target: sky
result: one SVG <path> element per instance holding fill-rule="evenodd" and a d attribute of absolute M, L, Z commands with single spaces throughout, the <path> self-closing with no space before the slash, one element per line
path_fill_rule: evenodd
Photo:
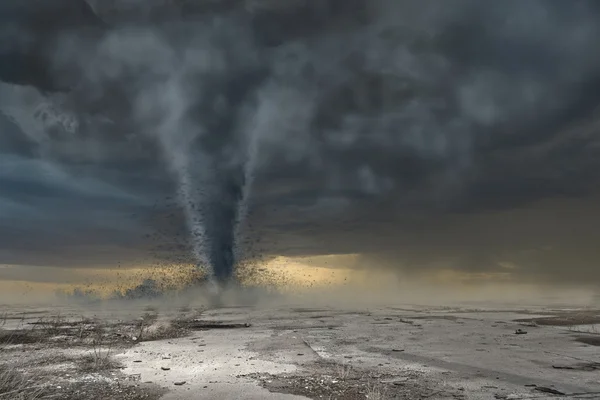
<path fill-rule="evenodd" d="M 597 285 L 600 281 L 600 205 L 600 136 L 600 6 L 594 0 L 430 0 L 328 0 L 280 3 L 236 0 L 167 2 L 158 0 L 66 1 L 10 0 L 1 4 L 0 91 L 0 266 L 0 280 L 65 281 L 51 268 L 96 270 L 159 264 L 207 264 L 225 278 L 235 262 L 267 263 L 279 258 L 353 254 L 352 268 L 368 271 L 378 269 L 405 275 L 435 274 L 441 271 L 552 284 Z"/>

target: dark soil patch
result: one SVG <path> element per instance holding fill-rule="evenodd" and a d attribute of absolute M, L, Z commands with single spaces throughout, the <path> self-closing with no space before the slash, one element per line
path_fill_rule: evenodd
<path fill-rule="evenodd" d="M 302 396 L 312 399 L 334 398 L 337 399 L 352 400 L 365 399 L 368 388 L 357 387 L 358 382 L 347 381 L 325 380 L 320 376 L 276 376 L 264 375 L 259 377 L 260 384 L 272 393 L 281 393 Z"/>
<path fill-rule="evenodd" d="M 600 313 L 596 311 L 592 312 L 574 313 L 568 313 L 547 317 L 520 319 L 515 320 L 515 322 L 526 323 L 534 323 L 538 325 L 549 326 L 564 326 L 585 325 L 600 324 Z"/>
<path fill-rule="evenodd" d="M 179 321 L 174 324 L 182 329 L 197 330 L 225 329 L 230 329 L 249 328 L 251 325 L 248 323 L 235 323 L 216 321 L 214 321 L 188 320 L 190 321 Z"/>
<path fill-rule="evenodd" d="M 52 392 L 44 393 L 50 398 L 59 398 L 62 400 L 88 400 L 92 399 L 113 400 L 157 400 L 165 394 L 165 390 L 153 385 L 144 385 L 120 384 L 104 382 L 81 382 L 65 386 L 61 384 L 61 389 L 53 389 Z"/>
<path fill-rule="evenodd" d="M 331 330 L 336 329 L 341 327 L 342 325 L 325 324 L 323 325 L 280 325 L 272 327 L 273 330 L 280 331 L 289 331 L 310 330 L 319 330 L 326 329 Z"/>
<path fill-rule="evenodd" d="M 38 343 L 43 339 L 42 335 L 38 335 L 34 332 L 29 330 L 12 330 L 10 331 L 0 331 L 0 345 L 10 345 L 31 344 Z"/>
<path fill-rule="evenodd" d="M 600 372 L 600 363 L 577 363 L 579 364 L 565 365 L 553 365 L 554 370 L 555 369 L 570 370 L 583 371 L 594 371 L 599 370 Z"/>
<path fill-rule="evenodd" d="M 309 308 L 294 308 L 290 311 L 297 313 L 311 313 L 315 312 L 322 313 L 327 313 L 332 311 L 333 310 L 325 309 L 321 309 L 317 308 L 313 309 Z"/>
<path fill-rule="evenodd" d="M 576 339 L 576 341 L 589 345 L 596 346 L 600 346 L 600 335 L 596 336 L 581 336 Z"/>
<path fill-rule="evenodd" d="M 80 372 L 99 372 L 119 369 L 123 366 L 114 360 L 110 351 L 108 350 L 101 352 L 95 352 L 91 354 L 85 356 L 76 361 Z"/>
<path fill-rule="evenodd" d="M 312 399 L 362 400 L 366 399 L 413 399 L 428 395 L 433 392 L 427 389 L 415 376 L 401 376 L 377 373 L 376 371 L 367 371 L 356 369 L 346 365 L 324 362 L 319 362 L 306 367 L 303 372 L 292 374 L 273 375 L 267 374 L 258 374 L 244 375 L 247 377 L 258 380 L 261 386 L 273 393 L 281 393 L 302 396 Z"/>
<path fill-rule="evenodd" d="M 30 367 L 42 367 L 65 363 L 74 362 L 73 357 L 70 357 L 63 354 L 57 354 L 49 356 L 38 358 L 37 357 L 27 364 L 29 368 Z M 31 353 L 31 349 L 27 349 Z M 33 349 L 34 352 L 37 349 Z"/>
<path fill-rule="evenodd" d="M 457 321 L 459 318 L 455 316 L 447 315 L 430 315 L 428 316 L 416 316 L 404 317 L 405 320 L 442 320 Z M 460 318 L 463 319 L 469 319 L 467 318 Z"/>
<path fill-rule="evenodd" d="M 24 330 L 0 331 L 0 345 L 36 345 L 42 347 L 49 345 L 53 347 L 64 348 L 65 346 L 70 347 L 87 347 L 91 345 L 93 341 L 99 341 L 106 344 L 111 344 L 115 347 L 119 347 L 131 342 L 128 336 L 113 332 L 104 334 L 93 331 L 79 332 L 81 331 L 63 330 L 49 332 L 41 329 L 27 329 Z"/>
<path fill-rule="evenodd" d="M 40 315 L 49 314 L 49 311 L 20 311 L 22 312 L 14 313 L 6 313 L 1 316 L 1 319 L 12 320 L 22 320 L 26 318 L 26 317 L 30 317 L 36 315 Z"/>
<path fill-rule="evenodd" d="M 0 345 L 41 344 L 51 344 L 58 347 L 69 346 L 89 346 L 94 343 L 100 343 L 114 347 L 129 346 L 138 342 L 176 338 L 184 336 L 188 333 L 185 320 L 150 329 L 156 318 L 152 316 L 145 316 L 139 320 L 126 322 L 120 321 L 92 321 L 88 320 L 78 321 L 67 321 L 54 324 L 43 321 L 30 322 L 31 328 L 11 330 L 0 330 Z"/>

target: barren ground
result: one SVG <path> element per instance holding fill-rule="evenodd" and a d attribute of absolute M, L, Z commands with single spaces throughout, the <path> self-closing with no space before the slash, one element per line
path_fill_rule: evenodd
<path fill-rule="evenodd" d="M 53 308 L 4 306 L 0 315 L 0 399 L 165 399 L 433 399 L 546 399 L 577 398 L 600 399 L 600 310 L 563 308 L 552 309 L 536 307 L 500 309 L 496 307 L 456 308 L 406 306 L 363 309 L 274 307 L 188 308 L 158 311 L 142 306 L 125 312 L 118 306 L 92 310 L 62 307 Z"/>

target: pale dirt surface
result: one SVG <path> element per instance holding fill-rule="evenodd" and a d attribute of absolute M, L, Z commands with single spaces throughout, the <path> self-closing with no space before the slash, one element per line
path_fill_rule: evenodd
<path fill-rule="evenodd" d="M 115 337 L 110 346 L 111 365 L 96 370 L 81 360 L 95 350 L 80 322 L 75 331 L 53 331 L 56 326 L 41 326 L 51 339 L 22 340 L 0 345 L 0 363 L 13 365 L 33 377 L 46 376 L 40 381 L 49 387 L 48 398 L 75 399 L 303 399 L 546 399 L 579 398 L 600 399 L 600 348 L 598 344 L 600 311 L 591 309 L 528 307 L 426 307 L 412 306 L 357 308 L 309 308 L 282 306 L 238 307 L 211 309 L 162 310 L 155 314 L 144 334 L 176 320 L 180 330 L 169 331 L 164 340 L 141 341 L 135 337 L 140 316 L 149 312 L 141 309 L 125 313 L 117 308 L 89 311 L 62 308 L 65 320 L 82 320 L 81 314 L 86 313 L 86 326 L 93 327 L 92 316 L 103 322 L 108 336 Z M 7 309 L 2 328 L 5 333 L 16 329 L 57 311 L 29 307 L 25 310 Z"/>

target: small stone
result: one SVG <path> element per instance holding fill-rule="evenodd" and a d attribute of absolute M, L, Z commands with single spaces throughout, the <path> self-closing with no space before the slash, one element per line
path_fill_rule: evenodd
<path fill-rule="evenodd" d="M 174 385 L 178 386 L 182 386 L 182 385 L 186 384 L 186 381 L 177 381 L 179 382 L 174 382 Z"/>
<path fill-rule="evenodd" d="M 534 389 L 535 390 L 540 392 L 547 393 L 557 395 L 565 395 L 565 393 L 560 391 L 553 388 L 539 386 Z"/>

